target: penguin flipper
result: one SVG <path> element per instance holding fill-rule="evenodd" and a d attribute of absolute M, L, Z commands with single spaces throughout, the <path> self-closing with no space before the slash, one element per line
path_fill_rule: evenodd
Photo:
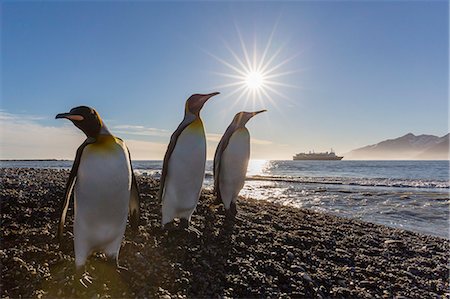
<path fill-rule="evenodd" d="M 225 132 L 220 141 L 217 147 L 214 158 L 213 172 L 214 176 L 214 192 L 216 193 L 217 199 L 217 200 L 221 202 L 220 184 L 219 180 L 221 167 L 221 161 L 223 152 L 224 152 L 228 145 L 230 139 L 232 135 L 236 129 L 235 127 L 230 125 Z"/>
<path fill-rule="evenodd" d="M 168 169 L 168 164 L 171 156 L 175 148 L 178 138 L 186 127 L 192 122 L 187 122 L 183 121 L 174 132 L 171 136 L 169 144 L 164 157 L 162 171 L 160 179 L 160 188 L 158 194 L 159 201 L 162 202 L 163 193 L 164 193 L 165 184 L 165 180 L 167 175 Z"/>
<path fill-rule="evenodd" d="M 129 149 L 127 148 L 130 163 L 132 180 L 130 194 L 129 208 L 130 222 L 131 226 L 134 231 L 138 230 L 139 221 L 140 217 L 140 194 L 136 179 L 131 162 L 131 155 Z"/>
<path fill-rule="evenodd" d="M 80 162 L 82 153 L 84 149 L 87 145 L 96 142 L 95 138 L 89 137 L 80 145 L 76 152 L 75 158 L 65 189 L 64 201 L 62 202 L 61 209 L 61 213 L 57 233 L 57 237 L 60 247 L 62 246 L 63 240 L 62 240 L 65 221 L 66 216 L 69 205 L 70 200 L 72 193 L 72 191 L 76 181 L 77 172 L 79 167 Z"/>

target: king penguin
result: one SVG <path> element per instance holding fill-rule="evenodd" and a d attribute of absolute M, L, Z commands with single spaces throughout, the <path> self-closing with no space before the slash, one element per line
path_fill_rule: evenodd
<path fill-rule="evenodd" d="M 74 223 L 73 227 L 74 239 L 75 263 L 77 275 L 81 276 L 84 272 L 84 265 L 90 254 L 94 251 L 101 251 L 105 253 L 109 262 L 117 269 L 121 268 L 118 264 L 118 254 L 125 231 L 128 214 L 130 215 L 130 223 L 133 229 L 137 230 L 140 214 L 139 204 L 140 200 L 138 188 L 131 164 L 130 152 L 123 141 L 110 133 L 97 112 L 92 107 L 80 106 L 70 110 L 70 112 L 58 114 L 55 119 L 64 118 L 70 120 L 78 128 L 86 134 L 87 138 L 78 149 L 66 186 L 64 200 L 62 206 L 57 236 L 61 245 L 65 219 L 72 191 L 74 191 Z M 80 283 L 86 286 L 81 278 Z"/>
<path fill-rule="evenodd" d="M 162 227 L 164 228 L 176 218 L 180 218 L 180 228 L 187 230 L 191 230 L 199 234 L 195 229 L 189 227 L 189 221 L 197 205 L 200 195 L 204 177 L 206 157 L 206 139 L 203 124 L 199 114 L 204 104 L 212 97 L 218 94 L 218 91 L 210 94 L 195 94 L 189 97 L 185 104 L 185 112 L 183 120 L 172 135 L 164 159 L 160 183 L 159 198 L 162 204 Z"/>
<path fill-rule="evenodd" d="M 236 206 L 236 202 L 239 192 L 243 188 L 245 181 L 248 163 L 250 155 L 250 135 L 248 130 L 245 126 L 248 121 L 254 116 L 258 114 L 267 111 L 265 110 L 254 112 L 240 112 L 236 114 L 231 123 L 226 130 L 219 143 L 215 153 L 213 169 L 214 175 L 214 188 L 218 201 L 223 203 L 227 217 L 235 217 L 237 211 Z"/>

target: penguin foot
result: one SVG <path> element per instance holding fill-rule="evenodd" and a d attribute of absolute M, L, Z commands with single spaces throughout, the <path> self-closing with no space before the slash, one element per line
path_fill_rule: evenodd
<path fill-rule="evenodd" d="M 235 202 L 233 200 L 230 205 L 230 207 L 229 211 L 233 217 L 235 217 L 237 213 L 237 207 Z"/>
<path fill-rule="evenodd" d="M 200 231 L 195 228 L 191 226 L 186 229 L 184 230 L 191 235 L 192 234 L 194 234 L 197 238 L 201 237 L 202 233 Z"/>
<path fill-rule="evenodd" d="M 220 205 L 222 202 L 222 200 L 218 197 L 216 197 L 213 202 L 212 204 L 216 205 Z"/>
<path fill-rule="evenodd" d="M 191 235 L 192 234 L 193 234 L 197 237 L 199 237 L 203 234 L 200 231 L 193 227 L 194 226 L 189 225 L 189 221 L 186 219 L 181 219 L 180 222 L 179 226 L 182 230 Z"/>
<path fill-rule="evenodd" d="M 168 231 L 169 232 L 175 230 L 175 225 L 173 221 L 168 223 L 167 223 L 162 226 L 161 229 L 162 232 Z"/>
<path fill-rule="evenodd" d="M 88 288 L 88 285 L 92 284 L 92 282 L 93 278 L 87 274 L 84 274 L 82 278 L 79 279 L 79 282 L 84 286 L 82 287 Z"/>
<path fill-rule="evenodd" d="M 84 288 L 88 288 L 89 285 L 92 284 L 93 278 L 83 270 L 77 269 L 76 271 L 75 280 L 79 280 L 78 281 Z"/>
<path fill-rule="evenodd" d="M 228 221 L 232 221 L 234 222 L 236 218 L 237 218 L 236 213 L 234 213 L 230 208 L 229 210 L 225 210 L 225 220 Z"/>
<path fill-rule="evenodd" d="M 180 219 L 179 227 L 184 230 L 188 228 L 189 228 L 189 221 L 187 219 L 181 218 L 183 219 Z"/>
<path fill-rule="evenodd" d="M 70 252 L 70 248 L 71 242 L 68 242 L 64 236 L 56 236 L 55 239 L 56 240 L 58 244 L 58 248 L 62 253 L 67 254 Z"/>
<path fill-rule="evenodd" d="M 237 207 L 236 203 L 232 201 L 230 204 L 230 206 L 227 210 L 224 206 L 224 213 L 226 217 L 227 218 L 231 218 L 231 219 L 235 218 L 235 217 L 237 213 Z"/>
<path fill-rule="evenodd" d="M 126 273 L 128 270 L 128 268 L 118 265 L 117 266 L 117 270 L 121 271 L 125 271 Z"/>
<path fill-rule="evenodd" d="M 130 273 L 128 269 L 128 268 L 118 265 L 116 269 L 116 272 L 119 277 L 124 281 L 128 283 L 132 282 L 131 281 Z"/>
<path fill-rule="evenodd" d="M 225 210 L 225 215 L 224 228 L 227 230 L 232 230 L 234 226 L 237 221 L 241 222 L 243 221 L 240 217 L 236 216 L 237 212 L 237 207 L 235 202 L 231 202 L 230 207 L 228 210 Z"/>
<path fill-rule="evenodd" d="M 107 264 L 108 264 L 113 268 L 120 274 L 122 273 L 126 273 L 128 272 L 128 268 L 124 267 L 125 266 L 120 266 L 118 262 L 116 257 L 114 256 L 110 257 L 107 257 Z"/>
<path fill-rule="evenodd" d="M 226 221 L 233 221 L 235 218 L 235 214 L 234 214 L 229 210 L 225 210 L 225 217 Z"/>

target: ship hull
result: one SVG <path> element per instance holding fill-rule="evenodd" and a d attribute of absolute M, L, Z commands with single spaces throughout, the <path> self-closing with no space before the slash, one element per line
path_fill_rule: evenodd
<path fill-rule="evenodd" d="M 305 157 L 294 157 L 293 160 L 313 161 L 321 161 L 325 160 L 326 161 L 338 161 L 343 159 L 343 157 L 319 157 L 315 158 Z"/>

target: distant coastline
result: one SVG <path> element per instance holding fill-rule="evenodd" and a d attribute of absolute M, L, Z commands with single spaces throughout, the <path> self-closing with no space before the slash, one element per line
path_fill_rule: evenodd
<path fill-rule="evenodd" d="M 420 135 L 416 135 L 410 133 L 397 138 L 384 140 L 378 143 L 359 148 L 343 154 L 345 160 L 366 160 L 370 159 L 383 160 L 427 160 L 440 160 L 444 161 L 450 159 L 449 152 L 450 148 L 449 145 L 450 135 L 448 134 L 441 137 L 433 135 L 428 135 L 424 134 Z"/>

